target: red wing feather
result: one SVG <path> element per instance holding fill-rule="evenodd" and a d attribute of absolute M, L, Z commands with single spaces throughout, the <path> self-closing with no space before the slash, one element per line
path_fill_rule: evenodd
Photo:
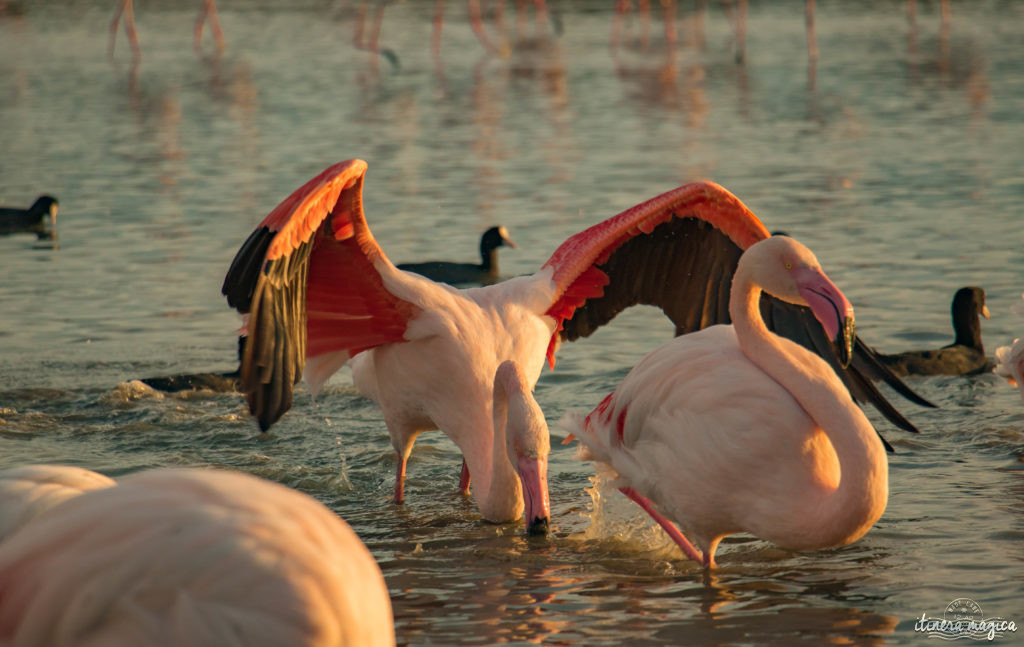
<path fill-rule="evenodd" d="M 643 304 L 659 307 L 675 325 L 677 336 L 730 321 L 728 306 L 732 277 L 744 249 L 770 235 L 760 221 L 732 194 L 712 182 L 686 185 L 641 204 L 568 239 L 544 266 L 554 268 L 553 279 L 559 291 L 547 314 L 556 320 L 556 329 L 548 348 L 548 362 L 553 365 L 556 342 L 587 336 L 629 306 Z M 917 405 L 932 406 L 879 364 L 872 349 L 857 338 L 852 365 L 843 367 L 835 348 L 808 308 L 789 304 L 769 295 L 762 296 L 762 313 L 769 329 L 816 352 L 831 365 L 857 402 L 869 402 L 894 424 L 909 431 L 917 431 L 873 385 L 871 379 L 883 380 Z"/>
<path fill-rule="evenodd" d="M 350 356 L 381 344 L 403 340 L 407 322 L 417 308 L 387 291 L 374 263 L 388 261 L 370 232 L 362 210 L 361 192 L 367 164 L 361 160 L 348 160 L 328 168 L 287 197 L 265 219 L 239 250 L 226 276 L 223 291 L 232 307 L 249 314 L 248 337 L 240 370 L 241 387 L 249 396 L 250 409 L 265 430 L 291 406 L 292 388 L 301 378 L 306 358 L 340 350 Z"/>
<path fill-rule="evenodd" d="M 610 277 L 600 268 L 608 265 L 615 253 L 627 243 L 643 235 L 648 238 L 661 225 L 680 219 L 695 219 L 711 227 L 691 227 L 683 235 L 693 238 L 697 247 L 675 255 L 671 262 L 696 264 L 697 252 L 712 230 L 728 238 L 739 253 L 755 242 L 769 236 L 769 232 L 751 211 L 735 196 L 719 185 L 709 182 L 698 182 L 682 186 L 631 208 L 567 239 L 543 266 L 555 268 L 553 278 L 557 291 L 556 299 L 546 313 L 556 320 L 556 329 L 548 349 L 548 363 L 554 366 L 554 351 L 566 321 L 573 318 L 577 310 L 589 301 L 604 296 Z M 612 305 L 595 324 L 600 326 L 629 304 L 652 302 L 642 296 L 643 285 L 629 290 L 623 301 Z M 708 263 L 699 273 L 687 272 L 696 282 L 704 275 L 722 275 L 723 269 L 714 265 L 720 260 L 712 254 L 702 256 Z M 661 274 L 656 276 L 648 271 L 662 285 L 671 284 L 671 276 Z M 589 334 L 591 327 L 584 332 L 562 335 L 572 338 Z M 701 288 L 701 293 L 718 287 L 709 282 Z M 637 252 L 647 257 L 652 251 L 649 245 Z M 668 310 L 667 303 L 652 303 Z M 698 319 L 703 322 L 707 318 L 698 312 Z M 704 302 L 700 301 L 691 305 L 702 307 Z M 649 258 L 643 261 L 650 267 Z"/>

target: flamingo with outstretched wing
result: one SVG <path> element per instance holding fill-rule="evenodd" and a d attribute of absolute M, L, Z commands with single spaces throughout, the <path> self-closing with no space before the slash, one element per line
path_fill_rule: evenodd
<path fill-rule="evenodd" d="M 628 306 L 643 303 L 661 307 L 682 333 L 729 321 L 728 300 L 730 281 L 743 250 L 770 235 L 758 218 L 727 190 L 711 182 L 690 183 L 644 202 L 567 239 L 537 273 L 485 287 L 459 290 L 395 268 L 370 233 L 363 213 L 361 194 L 367 164 L 360 159 L 334 164 L 294 192 L 272 211 L 240 248 L 222 285 L 229 304 L 247 317 L 248 338 L 240 378 L 252 411 L 265 431 L 292 405 L 292 388 L 303 375 L 314 391 L 351 358 L 355 386 L 380 406 L 398 456 L 394 501 L 402 502 L 406 460 L 418 433 L 441 428 L 463 452 L 482 516 L 493 522 L 517 520 L 523 512 L 522 482 L 546 471 L 547 449 L 538 442 L 518 443 L 494 430 L 492 387 L 499 364 L 512 359 L 524 374 L 520 399 L 529 399 L 546 357 L 552 366 L 559 342 L 587 335 Z M 849 368 L 839 362 L 837 351 L 808 310 L 767 297 L 763 303 L 774 330 L 812 348 L 831 363 L 856 399 L 872 403 L 899 426 L 916 432 L 872 384 L 872 377 L 883 376 L 909 397 L 917 397 L 875 361 L 872 349 L 858 341 Z M 527 492 L 541 492 L 538 483 L 531 482 Z M 527 507 L 542 510 L 539 498 Z M 524 459 L 535 464 L 524 471 Z M 529 440 L 538 434 L 520 432 Z M 543 519 L 527 519 L 531 526 Z"/>

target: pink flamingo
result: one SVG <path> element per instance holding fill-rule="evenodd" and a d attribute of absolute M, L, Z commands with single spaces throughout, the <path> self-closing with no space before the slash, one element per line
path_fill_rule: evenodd
<path fill-rule="evenodd" d="M 729 307 L 732 325 L 713 326 L 675 339 L 654 350 L 631 371 L 616 390 L 586 417 L 566 416 L 567 428 L 583 443 L 585 457 L 607 463 L 616 473 L 621 491 L 651 515 L 691 559 L 713 568 L 715 548 L 725 535 L 744 531 L 791 549 L 814 549 L 848 544 L 861 537 L 882 514 L 887 502 L 887 462 L 884 448 L 872 426 L 830 366 L 809 350 L 768 331 L 760 311 L 762 289 L 789 303 L 808 307 L 845 356 L 853 350 L 853 309 L 807 248 L 786 236 L 774 236 L 750 246 L 741 257 L 733 279 Z M 696 543 L 696 549 L 670 520 L 676 521 Z"/>
<path fill-rule="evenodd" d="M 67 500 L 88 491 L 109 487 L 115 484 L 112 479 L 87 469 L 69 466 L 45 465 L 28 465 L 0 471 L 0 542 L 29 522 L 51 508 Z"/>
<path fill-rule="evenodd" d="M 995 365 L 994 372 L 998 375 L 1007 379 L 1010 384 L 1017 386 L 1020 390 L 1022 401 L 1024 401 L 1024 337 L 1014 339 L 1012 345 L 1002 346 L 995 350 Z M 1024 303 L 1019 302 L 1010 309 L 1015 314 L 1024 319 Z"/>
<path fill-rule="evenodd" d="M 248 338 L 240 369 L 241 388 L 264 431 L 292 405 L 292 387 L 304 376 L 314 392 L 351 358 L 356 387 L 380 406 L 398 457 L 394 501 L 403 502 L 406 462 L 418 433 L 441 428 L 457 445 L 474 480 L 478 508 L 487 521 L 516 521 L 524 511 L 520 485 L 508 467 L 512 465 L 535 500 L 527 503 L 529 527 L 547 527 L 547 488 L 535 475 L 546 474 L 547 449 L 541 415 L 524 422 L 511 414 L 504 440 L 494 418 L 494 381 L 499 364 L 512 359 L 522 379 L 512 381 L 510 398 L 533 410 L 532 392 L 546 356 L 552 367 L 558 342 L 586 336 L 628 306 L 640 303 L 661 306 L 681 334 L 728 320 L 728 285 L 741 251 L 769 233 L 737 198 L 715 183 L 699 182 L 679 187 L 568 238 L 537 273 L 480 288 L 456 289 L 395 268 L 372 237 L 362 210 L 362 187 L 367 164 L 351 159 L 328 168 L 279 204 L 241 246 L 222 285 L 229 304 L 246 317 Z M 807 310 L 769 300 L 772 328 L 827 357 L 857 399 L 871 402 L 900 427 L 915 430 L 876 389 L 871 378 L 883 377 L 908 398 L 917 396 L 873 360 L 874 352 L 859 341 L 850 368 L 841 367 L 837 353 Z"/>
<path fill-rule="evenodd" d="M 345 522 L 315 499 L 281 485 L 236 472 L 194 469 L 160 469 L 124 477 L 116 486 L 87 492 L 68 500 L 29 522 L 0 545 L 0 643 L 12 645 L 101 645 L 115 647 L 167 644 L 213 647 L 244 644 L 250 646 L 395 645 L 389 595 L 380 570 L 369 551 Z"/>
<path fill-rule="evenodd" d="M 141 60 L 141 51 L 135 26 L 133 6 L 133 0 L 120 0 L 110 25 L 109 56 L 113 57 L 118 26 L 123 14 L 125 31 L 133 51 L 133 59 L 137 62 Z M 215 40 L 217 51 L 221 53 L 225 48 L 225 41 L 220 25 L 215 0 L 203 0 L 194 28 L 194 48 L 197 52 L 201 52 L 201 39 L 206 21 L 209 20 L 212 34 Z"/>

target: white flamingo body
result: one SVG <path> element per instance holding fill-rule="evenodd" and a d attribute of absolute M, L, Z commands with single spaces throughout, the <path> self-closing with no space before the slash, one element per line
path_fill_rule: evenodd
<path fill-rule="evenodd" d="M 384 344 L 354 356 L 352 362 L 354 383 L 363 395 L 375 401 L 381 409 L 400 462 L 406 461 L 417 435 L 426 430 L 443 429 L 461 451 L 476 485 L 472 490 L 481 514 L 490 521 L 507 522 L 521 518 L 524 507 L 519 480 L 510 460 L 494 460 L 495 451 L 504 451 L 503 444 L 496 444 L 494 433 L 480 433 L 492 428 L 492 384 L 499 365 L 508 359 L 521 366 L 531 392 L 543 366 L 545 349 L 554 329 L 554 321 L 531 303 L 538 291 L 528 289 L 539 281 L 533 277 L 523 277 L 492 286 L 459 290 L 427 280 L 407 272 L 401 272 L 388 282 L 397 295 L 405 291 L 421 311 L 409 321 L 405 342 Z M 325 362 L 332 363 L 341 357 L 323 356 Z M 317 375 L 317 364 L 310 360 L 310 369 Z"/>
<path fill-rule="evenodd" d="M 1023 402 L 1024 400 L 1024 337 L 1014 339 L 1013 344 L 997 348 L 995 352 L 995 363 L 994 372 L 1019 388 Z M 1024 303 L 1019 302 L 1011 307 L 1011 311 L 1024 321 Z"/>
<path fill-rule="evenodd" d="M 394 645 L 394 634 L 389 597 L 379 568 L 362 542 L 340 518 L 312 498 L 281 485 L 232 471 L 166 469 L 126 476 L 117 486 L 87 493 L 66 502 L 33 521 L 0 546 L 0 644 L 16 646 L 133 647 L 137 645 L 241 646 Z"/>
<path fill-rule="evenodd" d="M 629 373 L 620 386 L 585 419 L 569 419 L 569 428 L 585 446 L 584 456 L 607 463 L 617 473 L 619 488 L 631 488 L 651 502 L 660 514 L 678 523 L 700 548 L 705 565 L 714 565 L 714 550 L 723 536 L 744 531 L 790 549 L 813 549 L 846 544 L 860 538 L 883 513 L 887 498 L 887 466 L 885 452 L 873 428 L 831 368 L 815 354 L 766 330 L 757 307 L 761 289 L 752 268 L 755 259 L 762 270 L 771 263 L 752 253 L 769 245 L 767 240 L 750 248 L 741 260 L 733 283 L 730 309 L 735 325 L 717 326 L 676 338 L 653 351 Z M 793 259 L 790 248 L 800 244 L 788 239 L 770 244 Z M 798 298 L 774 282 L 773 295 L 799 303 Z M 806 248 L 798 246 L 808 267 L 818 267 Z"/>
<path fill-rule="evenodd" d="M 80 467 L 52 465 L 27 465 L 0 471 L 0 540 L 4 539 L 33 519 L 61 503 L 89 491 L 113 486 L 116 482 L 103 475 Z"/>

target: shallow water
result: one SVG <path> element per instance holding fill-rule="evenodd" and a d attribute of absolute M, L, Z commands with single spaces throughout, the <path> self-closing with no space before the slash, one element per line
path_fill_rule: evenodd
<path fill-rule="evenodd" d="M 867 412 L 891 443 L 889 508 L 873 530 L 850 547 L 794 554 L 742 535 L 724 541 L 712 576 L 684 560 L 658 530 L 573 454 L 555 423 L 568 408 L 592 408 L 672 326 L 652 308 L 631 310 L 591 338 L 562 348 L 557 370 L 543 372 L 536 394 L 554 431 L 550 480 L 554 533 L 548 540 L 526 539 L 521 525 L 482 524 L 472 503 L 456 495 L 460 454 L 441 433 L 421 435 L 410 460 L 406 506 L 389 506 L 395 460 L 379 411 L 356 393 L 344 368 L 315 402 L 301 388 L 294 409 L 262 437 L 237 394 L 161 395 L 123 383 L 144 376 L 232 368 L 237 320 L 218 292 L 233 253 L 258 221 L 287 194 L 331 163 L 354 156 L 369 161 L 365 200 L 370 226 L 392 260 L 472 259 L 480 232 L 495 222 L 507 225 L 520 248 L 501 252 L 502 269 L 508 276 L 534 271 L 567 235 L 687 180 L 711 178 L 738 194 L 773 230 L 785 230 L 809 245 L 857 308 L 859 334 L 881 351 L 948 344 L 950 298 L 960 285 L 983 285 L 993 317 L 982 325 L 989 352 L 1024 332 L 1009 310 L 1023 289 L 1024 51 L 1018 45 L 1024 7 L 1006 2 L 955 3 L 948 35 L 941 31 L 937 3 L 920 3 L 913 31 L 899 2 L 818 2 L 819 63 L 808 68 L 801 2 L 752 3 L 745 66 L 734 62 L 729 26 L 718 2 L 699 15 L 688 1 L 677 8 L 678 48 L 667 53 L 660 14 L 652 16 L 646 50 L 641 21 L 630 21 L 618 50 L 610 48 L 612 3 L 553 3 L 559 19 L 537 26 L 531 16 L 507 58 L 487 56 L 467 24 L 463 5 L 449 2 L 440 59 L 430 55 L 432 3 L 408 2 L 387 6 L 381 42 L 397 54 L 398 66 L 351 46 L 358 4 L 307 1 L 280 7 L 244 0 L 220 2 L 228 47 L 221 57 L 191 51 L 192 7 L 168 2 L 136 3 L 144 59 L 136 68 L 121 33 L 113 64 L 105 57 L 111 2 L 10 3 L 0 19 L 0 204 L 26 206 L 43 191 L 60 197 L 58 248 L 46 248 L 25 234 L 0 238 L 0 467 L 32 462 L 66 462 L 117 475 L 160 465 L 216 465 L 268 477 L 316 496 L 350 522 L 381 563 L 391 591 L 401 644 L 541 643 L 567 645 L 672 644 L 913 644 L 927 640 L 913 625 L 922 614 L 939 617 L 954 598 L 975 599 L 986 615 L 1023 622 L 1024 566 L 1024 407 L 1017 392 L 996 377 L 912 379 L 909 383 L 941 408 L 897 404 L 923 431 L 915 438 Z"/>

